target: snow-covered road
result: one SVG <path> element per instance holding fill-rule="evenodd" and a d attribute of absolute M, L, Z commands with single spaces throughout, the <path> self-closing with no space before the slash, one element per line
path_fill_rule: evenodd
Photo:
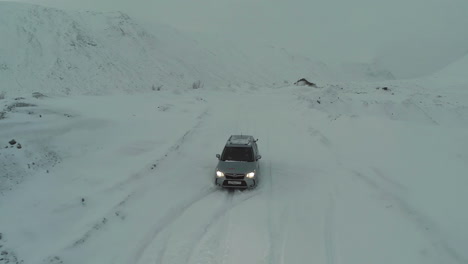
<path fill-rule="evenodd" d="M 24 145 L 24 149 L 8 148 L 0 151 L 18 166 L 4 166 L 2 173 L 25 171 L 22 182 L 8 190 L 3 190 L 0 202 L 0 243 L 7 254 L 0 263 L 15 259 L 29 263 L 175 263 L 426 263 L 467 263 L 468 232 L 465 226 L 468 215 L 461 207 L 466 199 L 468 160 L 466 95 L 459 96 L 460 104 L 440 107 L 432 105 L 438 94 L 427 93 L 425 102 L 420 97 L 416 108 L 414 93 L 393 94 L 367 87 L 345 91 L 335 86 L 313 90 L 291 87 L 206 91 L 200 90 L 183 93 L 161 92 L 147 95 L 30 99 L 37 106 L 13 113 L 0 122 L 0 139 L 3 144 L 13 137 Z M 241 133 L 256 136 L 262 156 L 260 185 L 255 190 L 225 191 L 213 186 L 215 154 L 220 153 L 228 136 Z M 61 160 L 52 166 L 48 163 L 28 169 L 34 160 L 39 160 L 44 150 L 55 153 Z"/>

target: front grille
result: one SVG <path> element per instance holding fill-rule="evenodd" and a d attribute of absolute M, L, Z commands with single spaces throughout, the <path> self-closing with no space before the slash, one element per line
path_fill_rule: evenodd
<path fill-rule="evenodd" d="M 229 173 L 225 173 L 226 180 L 227 179 L 238 179 L 236 180 L 244 179 L 245 175 L 246 174 L 241 174 Z"/>

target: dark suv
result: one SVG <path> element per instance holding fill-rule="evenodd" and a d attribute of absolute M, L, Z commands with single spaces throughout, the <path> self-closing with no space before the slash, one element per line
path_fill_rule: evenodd
<path fill-rule="evenodd" d="M 232 135 L 228 140 L 221 155 L 217 154 L 216 156 L 219 160 L 215 173 L 215 184 L 222 187 L 229 188 L 251 188 L 256 187 L 258 183 L 259 167 L 259 161 L 261 157 L 258 150 L 257 144 L 258 138 L 256 141 L 253 136 L 245 135 Z"/>

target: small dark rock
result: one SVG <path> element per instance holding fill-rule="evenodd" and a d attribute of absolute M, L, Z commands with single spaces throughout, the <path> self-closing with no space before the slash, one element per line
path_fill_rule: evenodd
<path fill-rule="evenodd" d="M 42 118 L 42 115 L 39 115 L 40 118 Z"/>
<path fill-rule="evenodd" d="M 16 140 L 13 139 L 9 141 L 10 146 L 11 145 L 15 145 L 17 143 Z"/>
<path fill-rule="evenodd" d="M 3 234 L 1 232 L 0 235 L 0 241 L 3 237 Z"/>
<path fill-rule="evenodd" d="M 21 149 L 22 148 L 21 144 L 18 143 L 17 145 L 17 149 Z M 34 163 L 33 164 L 34 166 Z"/>
<path fill-rule="evenodd" d="M 321 103 L 318 99 L 317 102 L 318 104 L 322 104 Z"/>
<path fill-rule="evenodd" d="M 389 90 L 388 87 L 383 87 L 382 89 L 386 91 Z"/>
<path fill-rule="evenodd" d="M 81 202 L 84 203 L 85 201 L 84 197 L 83 199 L 82 197 Z"/>
<path fill-rule="evenodd" d="M 317 87 L 315 83 L 310 82 L 304 78 L 301 78 L 301 79 L 294 83 L 294 85 L 301 86 L 306 86 Z"/>
<path fill-rule="evenodd" d="M 46 170 L 46 173 L 49 173 L 49 170 Z"/>

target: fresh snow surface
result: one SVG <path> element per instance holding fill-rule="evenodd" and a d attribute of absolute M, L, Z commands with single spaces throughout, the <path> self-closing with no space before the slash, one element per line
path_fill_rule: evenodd
<path fill-rule="evenodd" d="M 3 118 L 0 123 L 0 263 L 100 263 L 328 263 L 394 263 L 455 264 L 468 263 L 468 214 L 466 209 L 468 178 L 468 93 L 427 89 L 420 83 L 395 81 L 384 83 L 338 83 L 324 85 L 320 88 L 296 87 L 230 88 L 164 91 L 131 95 L 49 97 L 0 100 Z M 259 186 L 255 190 L 227 191 L 214 186 L 215 154 L 220 153 L 229 135 L 241 133 L 256 136 L 262 156 Z M 14 138 L 23 148 L 5 147 Z"/>

